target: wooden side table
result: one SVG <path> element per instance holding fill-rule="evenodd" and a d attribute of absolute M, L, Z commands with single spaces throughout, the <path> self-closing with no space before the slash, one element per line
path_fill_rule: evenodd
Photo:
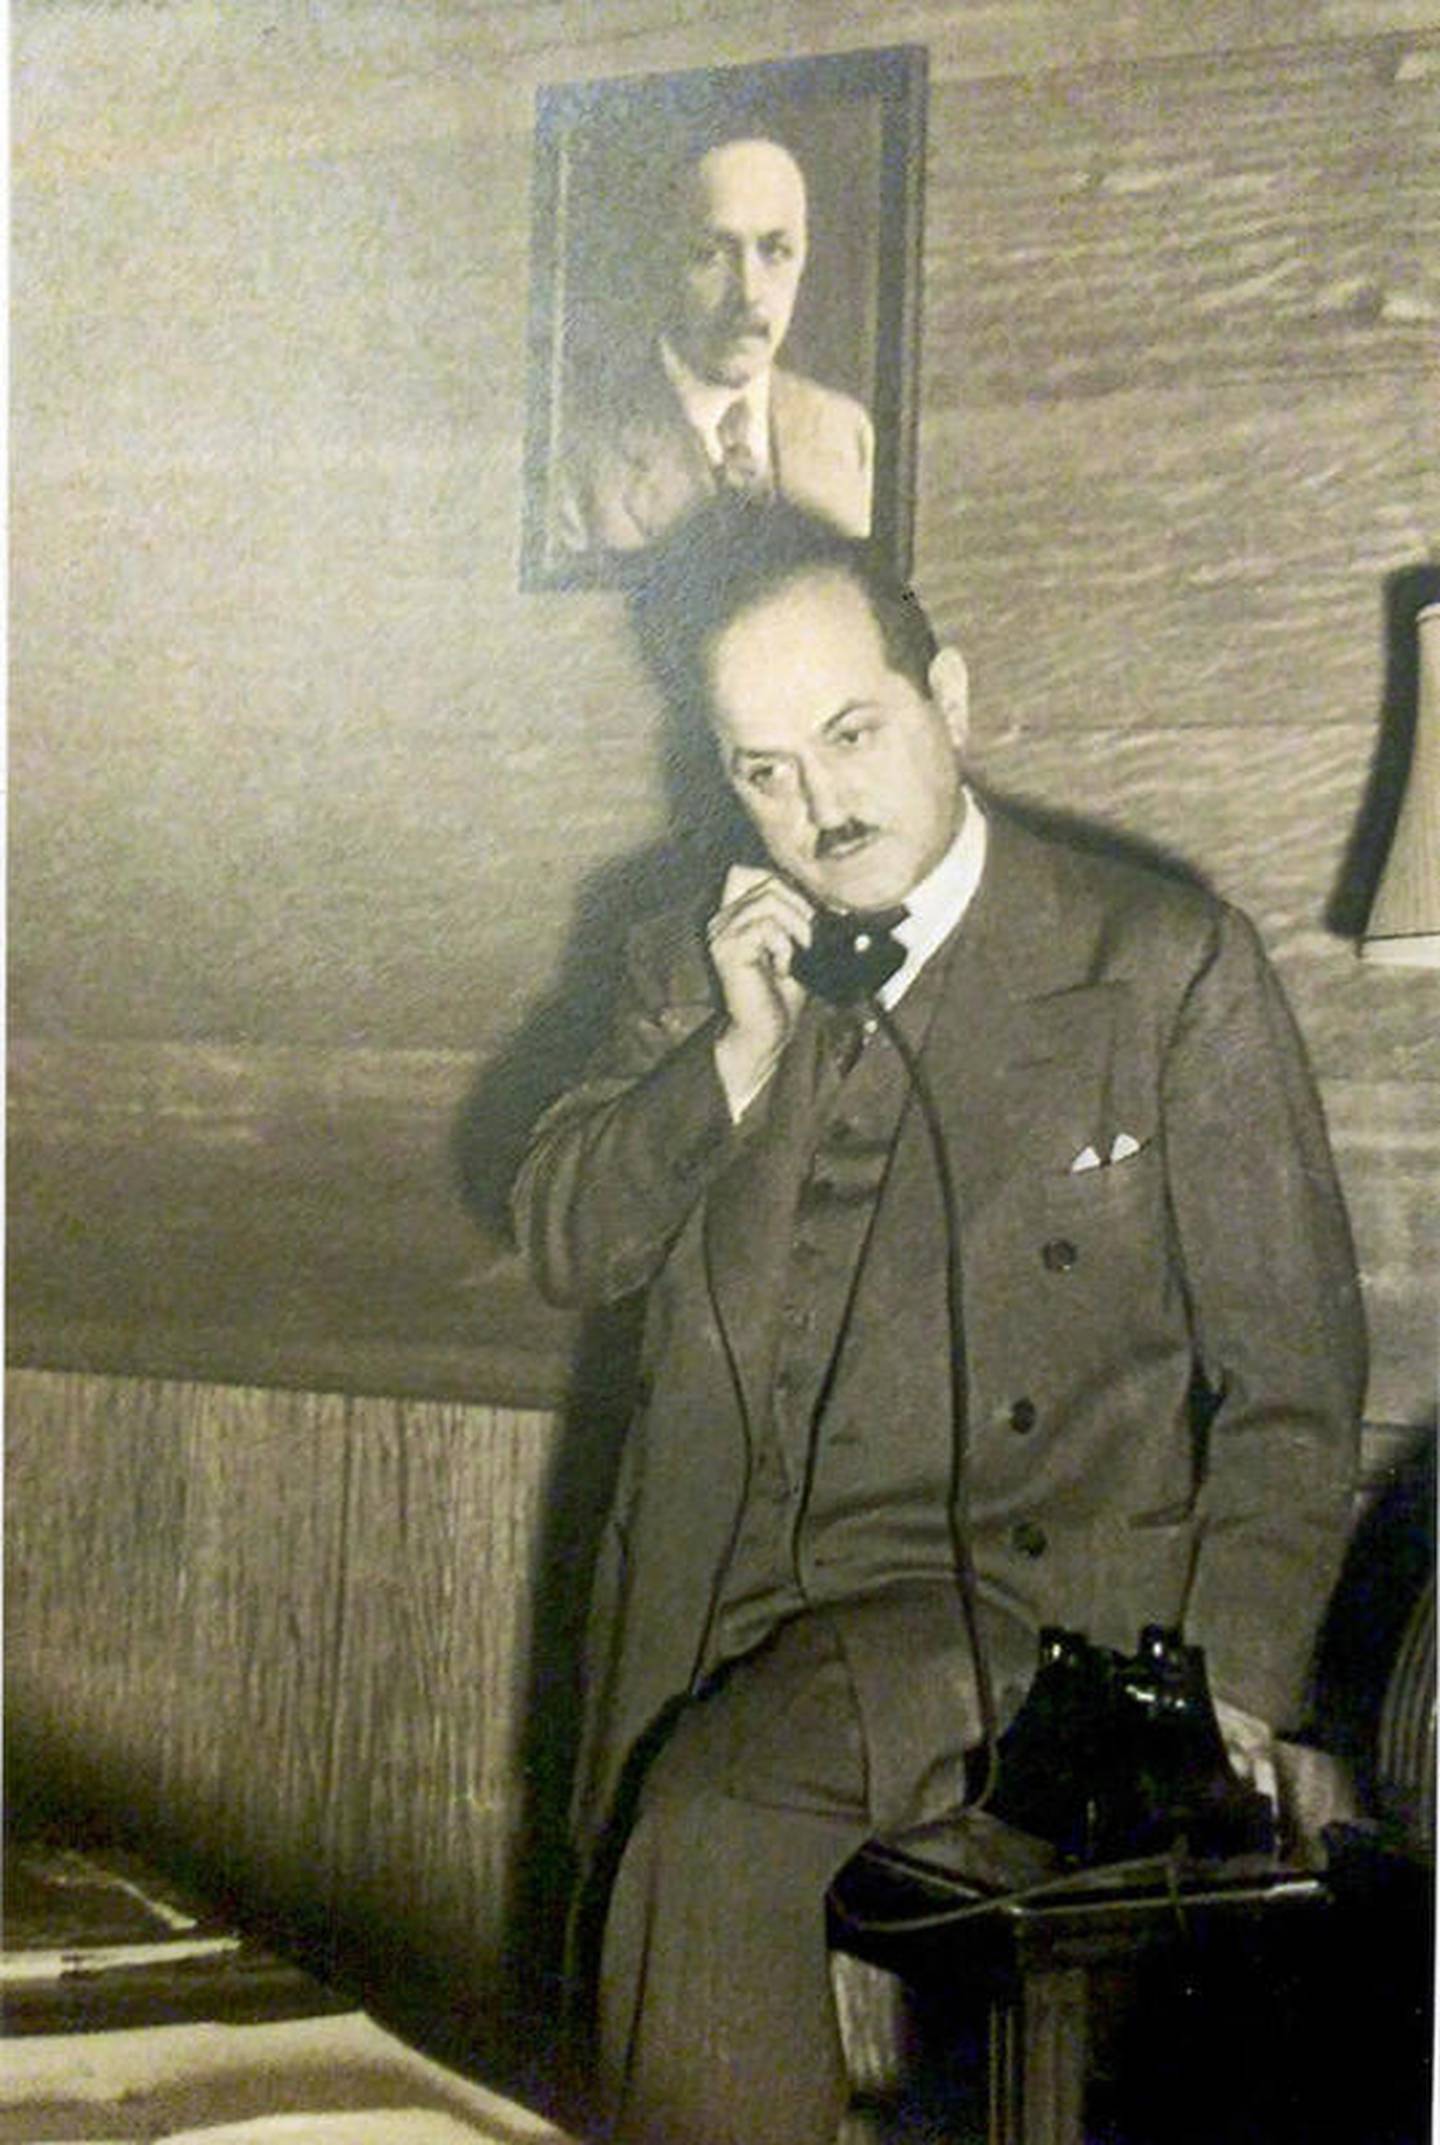
<path fill-rule="evenodd" d="M 1168 1867 L 1078 1874 L 1058 1890 L 989 1901 L 965 1881 L 963 1817 L 867 1845 L 838 1878 L 829 1899 L 832 1943 L 918 1987 L 983 1989 L 989 2006 L 988 2145 L 1083 2145 L 1092 1997 L 1097 1974 L 1122 1965 L 1129 1969 L 1189 1946 L 1211 1948 L 1218 1936 L 1327 1912 L 1330 1897 L 1320 1876 L 1264 1856 L 1216 1863 L 1173 1861 Z"/>

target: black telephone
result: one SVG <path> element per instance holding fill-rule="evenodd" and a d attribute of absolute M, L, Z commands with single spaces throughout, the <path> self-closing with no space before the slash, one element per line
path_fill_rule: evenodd
<path fill-rule="evenodd" d="M 1198 1857 L 1270 1852 L 1276 1843 L 1270 1801 L 1234 1774 L 1214 1710 L 1202 1648 L 1185 1642 L 1180 1630 L 1147 1624 L 1134 1656 L 1121 1656 L 1072 1631 L 1048 1626 L 1040 1632 L 1038 1669 L 1028 1695 L 998 1744 L 998 1779 L 987 1805 L 993 1819 L 1056 1846 L 1063 1861 L 1085 1866 L 1166 1850 L 1181 1836 Z"/>
<path fill-rule="evenodd" d="M 815 912 L 810 946 L 796 949 L 791 962 L 791 972 L 808 990 L 838 1006 L 850 1006 L 875 995 L 905 962 L 906 949 L 893 934 L 894 914 L 874 916 L 864 912 L 838 913 L 822 909 Z"/>

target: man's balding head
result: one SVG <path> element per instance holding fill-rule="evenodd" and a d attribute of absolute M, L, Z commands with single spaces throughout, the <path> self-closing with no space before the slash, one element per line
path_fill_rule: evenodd
<path fill-rule="evenodd" d="M 791 152 L 772 139 L 745 136 L 720 141 L 694 157 L 681 174 L 674 195 L 676 269 L 670 287 L 667 333 L 680 358 L 702 379 L 740 389 L 774 360 L 789 328 L 807 252 L 807 206 L 805 180 Z"/>
<path fill-rule="evenodd" d="M 756 502 L 721 499 L 671 532 L 637 561 L 629 577 L 630 613 L 642 647 L 666 690 L 692 709 L 705 703 L 706 649 L 739 614 L 766 602 L 794 581 L 815 574 L 838 574 L 854 582 L 874 617 L 891 665 L 924 691 L 941 644 L 915 592 L 895 575 L 879 543 L 850 538 L 783 500 Z"/>

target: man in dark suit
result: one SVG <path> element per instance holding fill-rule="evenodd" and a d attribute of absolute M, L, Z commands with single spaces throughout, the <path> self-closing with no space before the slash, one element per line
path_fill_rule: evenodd
<path fill-rule="evenodd" d="M 671 200 L 659 203 L 660 249 L 666 260 L 663 323 L 638 364 L 604 386 L 596 408 L 583 415 L 554 480 L 554 541 L 566 554 L 630 553 L 645 547 L 722 490 L 778 494 L 856 538 L 870 531 L 874 439 L 869 416 L 855 399 L 778 364 L 809 251 L 805 178 L 790 151 L 770 139 L 721 139 L 683 165 Z"/>
<path fill-rule="evenodd" d="M 1041 1625 L 1062 1625 L 1128 1652 L 1142 1623 L 1179 1624 L 1205 1649 L 1231 1752 L 1258 1779 L 1301 1705 L 1309 1652 L 1347 1532 L 1364 1351 L 1352 1254 L 1315 1095 L 1280 991 L 1246 920 L 1193 885 L 1031 834 L 964 780 L 965 668 L 863 552 L 777 510 L 729 530 L 643 597 L 671 674 L 702 691 L 723 766 L 768 859 L 733 866 L 707 918 L 661 917 L 635 934 L 613 1042 L 539 1125 L 515 1193 L 517 1224 L 541 1285 L 560 1302 L 592 1303 L 648 1291 L 643 1377 L 597 1572 L 579 1817 L 592 1842 L 626 1812 L 600 1971 L 600 2054 L 624 2139 L 806 2145 L 833 2137 L 845 2081 L 827 1975 L 822 1904 L 827 1882 L 868 1834 L 960 1804 L 969 1752 L 1021 1703 Z M 796 974 L 829 911 L 851 915 L 877 966 L 869 1009 L 836 1010 Z M 929 1131 L 895 1030 L 934 1099 Z"/>

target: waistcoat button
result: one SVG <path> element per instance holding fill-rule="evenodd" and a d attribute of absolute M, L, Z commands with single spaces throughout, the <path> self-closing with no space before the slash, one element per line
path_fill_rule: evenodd
<path fill-rule="evenodd" d="M 1014 1402 L 1010 1410 L 1009 1426 L 1013 1432 L 1023 1435 L 1033 1430 L 1038 1418 L 1038 1411 L 1034 1402 L 1029 1397 L 1021 1397 Z"/>
<path fill-rule="evenodd" d="M 1049 1271 L 1057 1273 L 1069 1271 L 1077 1264 L 1079 1254 L 1074 1242 L 1064 1238 L 1047 1241 L 1043 1247 L 1041 1255 L 1044 1266 Z"/>
<path fill-rule="evenodd" d="M 1031 1559 L 1037 1558 L 1044 1554 L 1048 1546 L 1048 1537 L 1043 1526 L 1032 1520 L 1016 1522 L 1011 1531 L 1011 1544 L 1016 1553 Z"/>

